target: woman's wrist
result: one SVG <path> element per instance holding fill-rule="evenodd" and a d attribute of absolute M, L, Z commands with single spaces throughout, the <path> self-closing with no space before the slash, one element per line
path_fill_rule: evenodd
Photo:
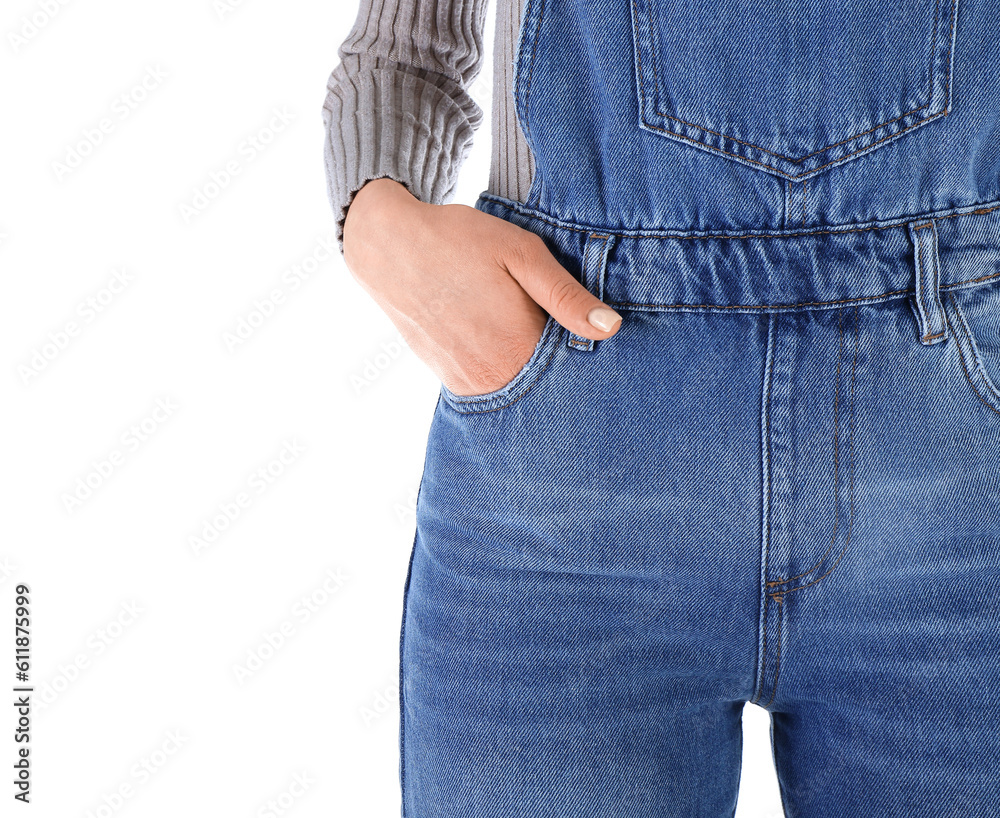
<path fill-rule="evenodd" d="M 367 182 L 356 193 L 348 209 L 343 230 L 344 260 L 355 278 L 364 272 L 366 265 L 362 262 L 372 248 L 366 247 L 373 242 L 384 240 L 390 225 L 401 225 L 408 209 L 422 204 L 404 185 L 390 178 L 379 178 Z"/>

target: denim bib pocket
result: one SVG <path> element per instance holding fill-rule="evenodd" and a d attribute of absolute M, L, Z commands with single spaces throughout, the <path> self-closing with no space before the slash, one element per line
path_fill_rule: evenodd
<path fill-rule="evenodd" d="M 957 0 L 869 0 L 846 4 L 830 0 L 790 5 L 781 0 L 764 0 L 749 11 L 747 5 L 667 0 L 631 0 L 635 75 L 641 128 L 790 179 L 799 179 L 873 150 L 951 111 L 952 71 Z"/>
<path fill-rule="evenodd" d="M 964 377 L 978 401 L 997 415 L 1000 423 L 1000 280 L 988 285 L 942 293 L 947 321 L 957 345 L 959 361 Z"/>
<path fill-rule="evenodd" d="M 495 390 L 485 393 L 473 395 L 457 395 L 441 383 L 441 396 L 449 406 L 460 413 L 471 414 L 500 410 L 518 401 L 532 389 L 552 363 L 558 350 L 563 333 L 563 327 L 549 314 L 545 323 L 540 337 L 529 359 L 507 384 Z"/>

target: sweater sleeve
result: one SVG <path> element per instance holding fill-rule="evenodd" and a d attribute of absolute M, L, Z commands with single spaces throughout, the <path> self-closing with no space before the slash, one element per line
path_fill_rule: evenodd
<path fill-rule="evenodd" d="M 353 197 L 368 180 L 387 177 L 402 183 L 420 201 L 438 204 L 448 202 L 454 195 L 458 172 L 471 147 L 473 135 L 481 123 L 484 113 L 467 91 L 483 66 L 484 22 L 488 0 L 362 0 L 353 29 L 338 50 L 340 61 L 330 76 L 323 108 L 327 192 L 335 216 L 338 245 L 343 253 L 343 225 Z"/>

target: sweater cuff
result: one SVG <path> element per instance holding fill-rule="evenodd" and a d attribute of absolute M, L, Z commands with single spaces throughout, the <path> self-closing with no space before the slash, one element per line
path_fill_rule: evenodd
<path fill-rule="evenodd" d="M 404 185 L 420 201 L 436 204 L 448 203 L 454 195 L 459 170 L 471 147 L 473 135 L 482 118 L 482 110 L 457 84 L 450 93 L 424 78 L 401 70 L 385 68 L 365 70 L 349 76 L 336 69 L 331 78 L 323 108 L 325 128 L 325 156 L 328 197 L 336 219 L 336 233 L 339 249 L 343 254 L 343 227 L 348 209 L 355 195 L 368 180 L 390 178 Z"/>

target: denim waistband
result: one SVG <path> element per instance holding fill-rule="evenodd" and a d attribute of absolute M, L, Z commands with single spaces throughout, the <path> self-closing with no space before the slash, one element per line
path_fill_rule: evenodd
<path fill-rule="evenodd" d="M 934 225 L 922 235 L 933 236 L 936 280 L 943 291 L 1000 282 L 1000 201 L 914 215 L 889 221 L 768 231 L 718 232 L 627 230 L 610 226 L 578 224 L 484 191 L 476 202 L 476 208 L 539 234 L 560 261 L 578 275 L 588 240 L 607 242 L 601 286 L 603 300 L 617 309 L 767 312 L 831 308 L 903 298 L 915 294 L 918 272 L 912 231 Z"/>

